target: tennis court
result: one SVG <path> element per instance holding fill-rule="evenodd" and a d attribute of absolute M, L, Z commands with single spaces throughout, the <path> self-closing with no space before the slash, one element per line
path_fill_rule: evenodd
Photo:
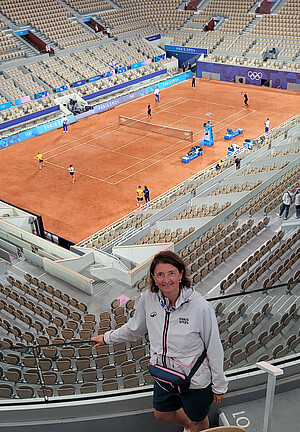
<path fill-rule="evenodd" d="M 241 146 L 244 138 L 255 138 L 264 132 L 264 122 L 269 116 L 272 128 L 296 114 L 299 98 L 296 92 L 291 92 L 197 79 L 196 90 L 192 89 L 190 80 L 161 91 L 161 103 L 155 104 L 154 95 L 149 95 L 100 114 L 82 120 L 69 126 L 69 134 L 56 130 L 1 150 L 0 166 L 1 198 L 25 209 L 43 215 L 45 229 L 75 242 L 79 241 L 136 209 L 136 187 L 147 185 L 152 199 L 225 156 L 229 142 L 222 139 L 228 128 L 243 128 L 245 133 L 231 141 Z M 119 115 L 164 126 L 193 131 L 194 145 L 199 143 L 203 133 L 203 122 L 208 121 L 207 112 L 214 113 L 214 132 L 215 146 L 204 148 L 204 155 L 184 165 L 180 161 L 181 157 L 190 149 L 193 143 L 181 137 L 172 137 L 146 129 L 119 125 Z M 35 156 L 39 151 L 44 155 L 45 167 L 40 171 Z M 72 184 L 68 169 L 72 163 L 76 172 L 76 183 Z M 245 108 L 241 94 L 242 89 L 248 92 L 249 108 Z M 147 120 L 147 106 L 150 101 L 152 109 L 152 119 Z"/>

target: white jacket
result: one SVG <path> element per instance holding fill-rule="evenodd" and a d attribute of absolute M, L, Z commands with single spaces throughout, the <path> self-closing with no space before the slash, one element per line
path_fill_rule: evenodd
<path fill-rule="evenodd" d="M 291 205 L 293 197 L 293 193 L 290 191 L 286 191 L 283 196 L 283 204 L 287 205 Z"/>
<path fill-rule="evenodd" d="M 295 196 L 295 206 L 300 206 L 300 192 L 298 193 L 296 193 Z"/>
<path fill-rule="evenodd" d="M 118 329 L 109 331 L 105 333 L 104 339 L 107 344 L 123 341 L 133 341 L 139 339 L 148 331 L 150 343 L 151 363 L 164 365 L 174 370 L 187 375 L 195 362 L 206 347 L 207 357 L 191 380 L 191 388 L 204 388 L 211 384 L 214 393 L 222 394 L 227 391 L 228 383 L 223 371 L 224 352 L 221 344 L 217 322 L 213 308 L 198 292 L 191 288 L 183 288 L 176 302 L 175 310 L 168 313 L 159 301 L 163 298 L 161 292 L 157 293 L 147 292 L 142 295 L 133 317 L 124 325 Z"/>

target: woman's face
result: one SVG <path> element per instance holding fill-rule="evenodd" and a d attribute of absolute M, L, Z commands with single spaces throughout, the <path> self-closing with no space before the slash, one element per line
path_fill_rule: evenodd
<path fill-rule="evenodd" d="M 164 296 L 171 299 L 177 299 L 179 292 L 179 284 L 183 275 L 183 271 L 179 272 L 177 268 L 171 264 L 160 263 L 155 266 L 153 276 L 154 280 L 159 289 L 163 292 Z"/>

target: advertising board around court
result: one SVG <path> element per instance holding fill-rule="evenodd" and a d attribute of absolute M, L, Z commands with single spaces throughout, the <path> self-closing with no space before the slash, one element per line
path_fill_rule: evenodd
<path fill-rule="evenodd" d="M 26 130 L 2 139 L 0 142 L 0 149 L 8 147 L 12 145 L 23 141 L 52 130 L 62 127 L 62 119 L 58 119 L 53 121 L 37 126 L 31 129 Z M 67 116 L 68 122 L 70 124 L 76 121 L 74 114 Z"/>
<path fill-rule="evenodd" d="M 185 73 L 178 76 L 147 87 L 128 94 L 104 103 L 98 105 L 94 107 L 94 112 L 97 113 L 103 112 L 117 106 L 138 98 L 143 97 L 154 92 L 156 85 L 160 90 L 179 83 L 184 81 L 192 77 L 192 71 Z"/>
<path fill-rule="evenodd" d="M 290 84 L 300 88 L 300 73 L 291 71 L 271 69 L 258 68 L 247 66 L 221 64 L 202 61 L 197 61 L 197 77 L 215 79 L 222 81 L 233 82 L 239 82 L 252 85 L 270 87 L 275 88 L 288 89 Z"/>
<path fill-rule="evenodd" d="M 96 106 L 91 110 L 77 116 L 71 115 L 67 116 L 69 125 L 81 118 L 105 111 L 138 98 L 143 97 L 154 92 L 156 86 L 161 90 L 168 87 L 179 83 L 191 78 L 193 74 L 190 70 L 189 72 L 184 73 L 177 76 L 147 87 L 127 94 L 118 98 L 116 98 Z M 62 127 L 62 119 L 58 119 L 51 122 L 46 123 L 28 130 L 7 137 L 0 140 L 0 149 L 4 148 L 33 137 L 55 129 Z M 158 71 L 150 75 L 157 76 L 166 72 L 165 68 L 163 71 Z M 84 99 L 94 98 L 96 94 L 84 96 Z M 142 77 L 137 80 L 149 79 L 149 74 L 145 77 Z M 36 113 L 32 113 L 36 116 L 41 116 L 41 111 Z M 51 109 L 58 110 L 59 106 L 51 107 Z M 17 120 L 20 122 L 25 121 L 24 117 Z M 103 91 L 112 91 L 111 87 L 110 89 L 101 90 Z M 132 84 L 131 80 L 128 85 Z M 124 86 L 125 83 L 119 84 Z"/>

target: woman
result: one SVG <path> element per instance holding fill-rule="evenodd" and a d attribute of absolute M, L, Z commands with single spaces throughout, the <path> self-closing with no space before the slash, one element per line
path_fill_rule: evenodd
<path fill-rule="evenodd" d="M 146 187 L 148 186 L 144 186 L 144 190 L 143 191 L 145 200 L 145 204 L 146 203 L 150 201 L 150 195 L 149 197 L 150 192 L 148 188 Z"/>
<path fill-rule="evenodd" d="M 148 118 L 152 118 L 152 111 L 150 103 L 148 103 L 147 113 L 148 117 Z"/>
<path fill-rule="evenodd" d="M 284 220 L 287 220 L 289 212 L 289 210 L 293 200 L 293 195 L 292 188 L 290 187 L 288 187 L 285 192 L 282 198 L 282 205 L 281 203 L 279 214 L 276 215 L 280 218 L 281 218 L 282 214 L 285 212 Z"/>
<path fill-rule="evenodd" d="M 75 172 L 74 168 L 72 164 L 70 164 L 68 170 L 69 170 L 69 174 L 70 174 L 72 179 L 72 183 L 76 182 L 75 181 Z"/>
<path fill-rule="evenodd" d="M 149 291 L 142 295 L 133 317 L 123 326 L 116 330 L 109 331 L 92 339 L 96 347 L 105 343 L 109 344 L 117 342 L 138 339 L 148 332 L 151 349 L 151 356 L 150 363 L 161 365 L 181 374 L 188 375 L 193 365 L 206 348 L 207 356 L 192 378 L 189 390 L 185 395 L 170 393 L 164 389 L 155 380 L 153 397 L 154 413 L 156 418 L 183 426 L 186 431 L 197 432 L 207 429 L 209 424 L 207 415 L 212 401 L 219 403 L 222 399 L 227 390 L 227 382 L 223 370 L 223 350 L 221 345 L 217 323 L 214 311 L 210 304 L 196 291 L 190 287 L 191 281 L 186 275 L 186 268 L 181 258 L 171 251 L 163 251 L 154 256 L 150 269 L 151 282 Z"/>
<path fill-rule="evenodd" d="M 297 188 L 295 195 L 295 201 L 296 215 L 295 215 L 298 220 L 300 217 L 300 188 Z"/>

